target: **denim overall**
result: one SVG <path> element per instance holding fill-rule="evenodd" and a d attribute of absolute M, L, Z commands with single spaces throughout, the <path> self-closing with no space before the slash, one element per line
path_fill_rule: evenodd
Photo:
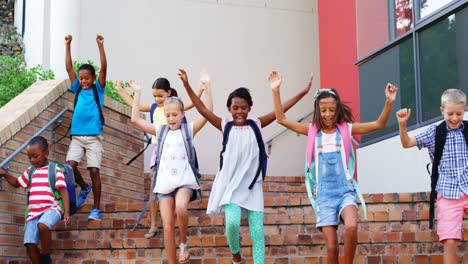
<path fill-rule="evenodd" d="M 322 140 L 322 131 L 319 131 L 317 135 L 318 170 L 317 197 L 317 227 L 323 226 L 338 225 L 339 221 L 339 215 L 344 208 L 349 205 L 353 205 L 357 206 L 355 190 L 352 181 L 347 179 L 341 153 L 341 135 L 338 129 L 336 129 L 336 151 L 325 153 L 322 152 L 323 147 Z"/>

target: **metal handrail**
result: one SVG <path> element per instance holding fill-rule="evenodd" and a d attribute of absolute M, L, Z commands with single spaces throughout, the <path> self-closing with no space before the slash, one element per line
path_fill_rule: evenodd
<path fill-rule="evenodd" d="M 289 130 L 288 128 L 283 128 L 282 130 L 272 136 L 267 140 L 265 141 L 265 145 L 269 146 L 268 147 L 268 155 L 272 154 L 271 153 L 271 151 L 272 141 L 283 134 Z M 314 113 L 314 111 L 311 111 L 311 112 L 296 120 L 297 122 L 301 122 Z"/>
<path fill-rule="evenodd" d="M 31 139 L 36 136 L 40 135 L 52 125 L 55 123 L 56 124 L 52 129 L 51 138 L 52 144 L 58 143 L 58 141 L 55 141 L 56 129 L 62 125 L 62 121 L 61 119 L 65 112 L 69 112 L 73 113 L 74 112 L 66 107 L 61 111 L 44 126 L 40 129 L 32 136 L 17 149 L 4 160 L 0 164 L 0 168 L 1 168 L 7 171 L 9 170 L 9 165 L 8 167 L 9 162 L 13 160 L 17 155 L 27 147 Z M 145 133 L 145 139 L 134 135 L 123 130 L 110 125 L 104 124 L 104 126 L 108 127 L 121 133 L 139 140 L 145 142 L 149 140 L 149 136 Z M 2 190 L 1 180 L 0 182 L 0 190 Z"/>
<path fill-rule="evenodd" d="M 33 137 L 41 135 L 45 130 L 53 124 L 55 123 L 60 124 L 61 122 L 60 118 L 61 118 L 64 113 L 68 111 L 68 107 L 66 107 L 60 112 L 43 127 L 37 131 L 34 135 L 25 142 L 17 149 L 11 154 L 1 163 L 0 164 L 0 168 L 7 170 L 9 169 L 8 163 L 14 158 L 24 149 L 27 147 L 30 141 Z M 54 129 L 58 127 L 58 125 L 57 124 L 54 128 Z"/>

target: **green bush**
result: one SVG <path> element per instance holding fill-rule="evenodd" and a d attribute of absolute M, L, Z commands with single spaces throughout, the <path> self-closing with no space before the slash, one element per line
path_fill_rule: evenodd
<path fill-rule="evenodd" d="M 27 69 L 24 59 L 22 55 L 16 57 L 2 56 L 0 54 L 0 107 L 1 107 L 34 83 L 39 80 L 47 80 L 54 79 L 54 73 L 50 70 L 45 70 L 39 65 L 33 68 Z"/>
<path fill-rule="evenodd" d="M 113 82 L 107 79 L 106 83 L 105 92 L 105 96 L 107 96 L 121 103 L 126 104 L 122 98 L 121 98 L 113 84 Z M 73 68 L 76 74 L 77 72 L 78 74 L 78 70 L 81 65 L 85 62 L 73 61 Z M 90 64 L 95 68 L 96 74 L 96 79 L 98 79 L 99 75 L 98 73 L 100 68 L 96 65 L 90 60 L 84 63 L 86 63 Z"/>

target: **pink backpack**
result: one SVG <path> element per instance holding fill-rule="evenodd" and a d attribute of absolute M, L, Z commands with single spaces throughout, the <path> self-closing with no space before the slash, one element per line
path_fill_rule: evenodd
<path fill-rule="evenodd" d="M 305 182 L 308 194 L 310 201 L 315 213 L 319 212 L 319 209 L 316 204 L 315 197 L 315 189 L 318 182 L 318 178 L 316 174 L 316 170 L 315 165 L 316 161 L 314 157 L 315 142 L 318 131 L 317 127 L 313 124 L 310 124 L 308 132 L 308 136 L 306 153 L 305 172 Z M 352 180 L 356 193 L 360 200 L 363 208 L 364 214 L 365 219 L 367 219 L 367 210 L 365 202 L 363 198 L 362 194 L 359 189 L 356 181 L 353 176 L 355 171 L 355 158 L 354 151 L 351 145 L 351 140 L 349 128 L 348 124 L 345 122 L 337 124 L 337 128 L 340 132 L 344 146 L 345 150 L 346 163 L 348 171 L 352 178 Z"/>

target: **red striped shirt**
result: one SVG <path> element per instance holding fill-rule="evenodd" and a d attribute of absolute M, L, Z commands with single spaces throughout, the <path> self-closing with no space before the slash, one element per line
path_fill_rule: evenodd
<path fill-rule="evenodd" d="M 28 176 L 29 172 L 29 168 L 20 176 L 17 178 L 17 182 L 21 187 L 25 188 L 29 188 L 29 203 L 28 207 L 29 211 L 26 221 L 29 221 L 38 217 L 43 214 L 46 210 L 51 209 L 55 210 L 61 215 L 63 214 L 58 201 L 53 194 L 50 187 L 48 177 L 48 165 L 40 168 L 36 168 L 31 178 L 31 184 L 29 183 Z M 61 188 L 66 188 L 66 184 L 65 179 L 63 173 L 60 168 L 56 167 L 56 177 L 55 190 L 59 190 Z"/>

